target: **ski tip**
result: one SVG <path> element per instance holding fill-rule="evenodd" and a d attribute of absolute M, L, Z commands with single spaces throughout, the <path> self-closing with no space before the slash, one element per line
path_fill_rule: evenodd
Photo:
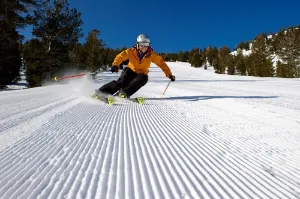
<path fill-rule="evenodd" d="M 92 98 L 98 99 L 98 96 L 94 95 L 92 95 Z"/>
<path fill-rule="evenodd" d="M 145 102 L 144 97 L 137 97 L 136 99 L 139 104 L 143 105 Z"/>
<path fill-rule="evenodd" d="M 107 100 L 108 105 L 112 106 L 115 102 L 114 98 L 110 97 L 108 97 Z"/>
<path fill-rule="evenodd" d="M 115 102 L 114 98 L 110 97 L 100 97 L 99 95 L 95 94 L 94 93 L 91 97 L 95 99 L 99 100 L 109 105 L 110 106 L 114 105 L 115 103 Z"/>

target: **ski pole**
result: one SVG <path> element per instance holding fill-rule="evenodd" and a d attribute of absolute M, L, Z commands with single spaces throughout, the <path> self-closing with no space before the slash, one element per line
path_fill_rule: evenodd
<path fill-rule="evenodd" d="M 77 74 L 68 76 L 58 77 L 54 77 L 54 80 L 57 81 L 65 79 L 70 78 L 78 77 L 86 75 L 87 74 L 83 73 L 81 74 Z"/>
<path fill-rule="evenodd" d="M 163 95 L 164 95 L 169 86 L 171 82 L 171 79 L 168 84 L 163 93 Z"/>

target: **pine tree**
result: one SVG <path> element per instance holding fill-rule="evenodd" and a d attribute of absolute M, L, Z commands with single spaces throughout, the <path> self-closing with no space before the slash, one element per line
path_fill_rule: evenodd
<path fill-rule="evenodd" d="M 198 52 L 194 53 L 194 54 L 191 61 L 191 66 L 193 66 L 197 68 L 202 66 L 203 62 L 202 57 L 201 59 L 201 54 Z"/>
<path fill-rule="evenodd" d="M 251 54 L 248 67 L 248 75 L 252 76 L 267 77 L 273 77 L 274 75 L 274 70 L 273 63 L 271 59 L 272 58 L 267 57 L 264 55 L 257 52 Z"/>
<path fill-rule="evenodd" d="M 114 59 L 117 54 L 118 53 L 114 52 L 116 51 L 110 48 L 105 48 L 104 51 L 105 56 L 103 57 L 105 58 L 104 63 L 106 66 L 111 65 L 114 60 Z"/>
<path fill-rule="evenodd" d="M 279 61 L 277 64 L 276 71 L 276 75 L 277 77 L 288 78 L 292 78 L 294 77 L 294 73 L 289 69 L 291 67 L 287 64 L 285 64 Z"/>
<path fill-rule="evenodd" d="M 185 51 L 186 52 L 180 51 L 179 50 L 178 57 L 178 61 L 184 62 L 188 62 L 189 58 L 189 52 Z"/>
<path fill-rule="evenodd" d="M 250 50 L 250 42 L 248 41 L 249 42 L 245 42 L 241 41 L 240 43 L 236 48 L 236 50 L 241 49 Z"/>
<path fill-rule="evenodd" d="M 188 62 L 192 64 L 192 60 L 194 55 L 196 54 L 194 53 L 199 53 L 200 51 L 201 50 L 197 47 L 198 48 L 193 48 L 192 50 L 187 53 L 188 61 Z"/>
<path fill-rule="evenodd" d="M 215 72 L 216 73 L 220 74 L 222 70 L 221 67 L 221 63 L 220 56 L 218 56 L 214 59 L 213 64 L 213 65 Z"/>
<path fill-rule="evenodd" d="M 218 56 L 218 52 L 219 53 L 217 48 L 215 47 L 208 47 L 206 51 L 206 56 L 208 61 L 210 65 L 213 65 L 213 60 Z"/>
<path fill-rule="evenodd" d="M 55 0 L 52 5 L 50 1 L 46 0 L 41 0 L 41 2 L 38 7 L 38 8 L 34 13 L 34 19 L 35 21 L 33 31 L 33 35 L 40 38 L 45 42 L 47 46 L 47 50 L 51 51 L 53 47 L 55 50 L 60 47 L 54 44 L 60 44 L 67 47 L 71 48 L 75 46 L 79 39 L 82 35 L 80 26 L 82 25 L 81 14 L 74 8 L 70 10 L 69 7 L 68 0 Z"/>
<path fill-rule="evenodd" d="M 21 55 L 20 48 L 22 36 L 17 33 L 17 28 L 21 28 L 25 26 L 30 18 L 30 16 L 25 14 L 29 13 L 28 12 L 27 8 L 35 4 L 33 0 L 0 0 L 0 36 L 1 34 L 0 41 L 0 89 L 6 88 L 6 85 L 18 81 L 19 77 L 19 72 L 21 65 Z"/>
<path fill-rule="evenodd" d="M 225 74 L 226 68 L 228 68 L 229 64 L 231 64 L 230 61 L 227 60 L 230 58 L 228 58 L 230 51 L 230 50 L 227 46 L 223 46 L 225 47 L 220 48 L 218 58 L 219 58 L 218 61 L 218 66 L 216 71 L 215 72 L 219 74 Z"/>
<path fill-rule="evenodd" d="M 90 71 L 95 71 L 98 69 L 105 67 L 105 62 L 104 57 L 106 56 L 104 50 L 105 44 L 103 40 L 98 38 L 99 34 L 100 36 L 100 31 L 96 29 L 95 29 L 90 32 L 86 40 L 86 42 L 84 45 L 84 49 L 87 56 L 85 62 L 87 67 L 86 69 Z"/>
<path fill-rule="evenodd" d="M 300 26 L 297 28 L 291 28 L 287 30 L 286 30 L 278 36 L 275 39 L 277 43 L 276 53 L 279 57 L 284 62 L 286 67 L 288 67 L 284 70 L 288 70 L 288 72 L 284 74 L 289 74 L 288 76 L 293 73 L 292 77 L 300 77 L 300 30 Z M 283 67 L 282 63 L 280 66 Z"/>
<path fill-rule="evenodd" d="M 241 51 L 240 50 L 235 58 L 236 67 L 237 71 L 240 75 L 245 76 L 247 72 L 247 66 L 246 68 L 245 58 Z"/>
<path fill-rule="evenodd" d="M 226 46 L 222 47 L 221 47 L 219 51 L 219 55 L 222 56 L 224 56 L 229 55 L 230 51 L 230 48 Z"/>
<path fill-rule="evenodd" d="M 0 24 L 0 35 L 1 33 L 0 42 L 0 89 L 6 88 L 6 84 L 7 85 L 16 81 L 18 81 L 19 77 L 19 72 L 21 65 L 21 54 L 19 48 L 19 43 L 18 41 L 20 37 L 15 29 L 15 28 L 10 27 L 8 23 L 1 21 Z"/>
<path fill-rule="evenodd" d="M 42 77 L 45 70 L 44 60 L 46 59 L 45 54 L 44 44 L 38 39 L 32 39 L 24 43 L 23 49 L 24 63 L 26 66 L 26 78 L 29 87 L 37 87 L 42 85 L 42 81 L 43 81 Z"/>
<path fill-rule="evenodd" d="M 79 38 L 82 36 L 80 27 L 82 23 L 81 18 L 80 20 L 81 14 L 75 9 L 69 9 L 69 5 L 67 0 L 55 0 L 54 2 L 47 0 L 41 0 L 37 7 L 37 9 L 34 13 L 33 19 L 34 23 L 33 30 L 33 35 L 40 39 L 43 45 L 44 55 L 42 60 L 37 57 L 35 59 L 41 61 L 43 66 L 42 69 L 43 71 L 39 73 L 32 72 L 31 74 L 39 75 L 39 77 L 28 77 L 29 73 L 26 74 L 27 79 L 33 79 L 41 81 L 34 85 L 41 85 L 42 81 L 48 80 L 61 71 L 70 65 L 66 64 L 71 61 L 69 57 L 69 52 L 75 48 Z M 27 66 L 32 67 L 28 70 L 41 70 L 34 67 L 35 60 L 30 60 L 34 63 L 30 64 L 29 62 Z"/>
<path fill-rule="evenodd" d="M 252 57 L 251 64 L 251 69 L 253 69 L 251 72 L 252 75 L 262 77 L 270 77 L 274 76 L 274 70 L 272 61 L 270 57 L 270 46 L 269 39 L 268 39 L 266 34 L 262 34 L 255 38 L 255 39 L 253 43 L 252 44 L 252 54 L 251 59 Z"/>
<path fill-rule="evenodd" d="M 256 75 L 255 68 L 256 62 L 255 64 L 254 57 L 255 57 L 254 54 L 250 54 L 249 56 L 245 57 L 245 63 L 248 76 L 254 76 Z"/>
<path fill-rule="evenodd" d="M 84 50 L 83 45 L 79 43 L 77 43 L 69 52 L 69 54 L 70 64 L 75 68 L 79 70 L 85 70 L 85 64 L 84 64 L 86 57 Z"/>
<path fill-rule="evenodd" d="M 235 59 L 234 59 L 233 55 L 228 54 L 230 55 L 226 56 L 226 60 L 225 61 L 227 68 L 227 74 L 230 75 L 235 75 L 236 73 L 235 63 Z"/>

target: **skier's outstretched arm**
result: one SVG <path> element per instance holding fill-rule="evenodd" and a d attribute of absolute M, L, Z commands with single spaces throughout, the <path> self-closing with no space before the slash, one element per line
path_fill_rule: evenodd
<path fill-rule="evenodd" d="M 154 52 L 151 56 L 153 64 L 154 63 L 161 68 L 164 73 L 165 73 L 166 77 L 167 77 L 171 79 L 171 81 L 175 81 L 176 78 L 175 77 L 172 73 L 170 69 L 161 56 L 155 53 Z"/>

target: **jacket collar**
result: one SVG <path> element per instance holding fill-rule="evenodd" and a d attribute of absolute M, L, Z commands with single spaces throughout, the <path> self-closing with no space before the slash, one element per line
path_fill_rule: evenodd
<path fill-rule="evenodd" d="M 136 44 L 134 47 L 137 53 L 137 57 L 138 55 L 139 60 L 141 60 L 145 57 L 148 57 L 153 51 L 153 49 L 150 45 L 148 48 L 146 52 L 145 53 L 141 52 L 138 48 Z"/>

